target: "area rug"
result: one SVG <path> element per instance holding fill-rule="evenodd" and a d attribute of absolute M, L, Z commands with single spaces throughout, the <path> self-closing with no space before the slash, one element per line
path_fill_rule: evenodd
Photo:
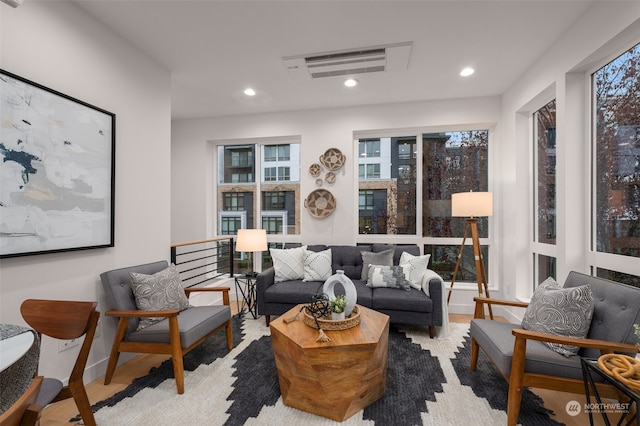
<path fill-rule="evenodd" d="M 332 425 L 336 422 L 282 405 L 269 331 L 263 320 L 234 318 L 234 349 L 227 352 L 223 333 L 219 333 L 185 357 L 185 394 L 177 394 L 170 360 L 151 370 L 148 375 L 137 379 L 123 391 L 93 406 L 97 423 L 103 426 L 122 425 Z M 340 424 L 347 425 L 390 426 L 397 425 L 506 425 L 507 383 L 482 355 L 476 373 L 469 370 L 469 349 L 468 324 L 451 323 L 448 339 L 429 339 L 427 328 L 390 326 L 386 393 L 382 398 Z M 520 423 L 524 425 L 556 425 L 538 397 L 526 389 L 523 395 Z"/>

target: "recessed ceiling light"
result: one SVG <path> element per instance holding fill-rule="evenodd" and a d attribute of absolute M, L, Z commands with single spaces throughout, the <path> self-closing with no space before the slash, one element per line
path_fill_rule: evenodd
<path fill-rule="evenodd" d="M 472 75 L 475 71 L 474 69 L 470 67 L 465 67 L 460 73 L 461 76 L 466 77 Z"/>
<path fill-rule="evenodd" d="M 255 90 L 251 88 L 248 88 L 244 90 L 244 94 L 247 96 L 255 96 L 256 94 Z"/>
<path fill-rule="evenodd" d="M 354 87 L 358 84 L 358 80 L 350 78 L 350 79 L 345 80 L 344 85 L 348 87 Z"/>

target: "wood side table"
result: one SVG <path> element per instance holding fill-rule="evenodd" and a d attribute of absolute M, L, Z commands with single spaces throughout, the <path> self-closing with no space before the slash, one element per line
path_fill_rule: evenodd
<path fill-rule="evenodd" d="M 388 350 L 389 316 L 358 305 L 361 318 L 360 324 L 347 330 L 333 331 L 324 331 L 332 340 L 328 342 L 316 342 L 318 330 L 305 325 L 301 312 L 296 321 L 287 323 L 283 320 L 294 315 L 305 305 L 299 305 L 270 322 L 271 336 L 282 397 L 285 405 L 341 422 L 382 397 L 385 391 Z"/>

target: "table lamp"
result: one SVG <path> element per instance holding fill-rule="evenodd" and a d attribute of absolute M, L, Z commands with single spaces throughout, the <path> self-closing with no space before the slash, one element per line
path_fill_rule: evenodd
<path fill-rule="evenodd" d="M 447 303 L 449 303 L 454 283 L 459 269 L 466 240 L 468 233 L 470 232 L 473 244 L 473 250 L 475 261 L 476 276 L 479 296 L 483 296 L 483 290 L 486 297 L 490 297 L 488 287 L 486 272 L 483 257 L 481 252 L 477 224 L 477 218 L 492 216 L 493 210 L 493 194 L 489 192 L 474 192 L 470 191 L 466 192 L 452 194 L 452 217 L 466 217 L 466 227 L 451 281 L 449 293 L 447 297 Z M 489 307 L 490 318 L 493 319 L 491 304 Z"/>
<path fill-rule="evenodd" d="M 264 251 L 268 249 L 266 229 L 240 229 L 237 231 L 236 252 L 246 252 L 251 253 Z M 254 271 L 245 275 L 254 277 L 258 274 Z"/>

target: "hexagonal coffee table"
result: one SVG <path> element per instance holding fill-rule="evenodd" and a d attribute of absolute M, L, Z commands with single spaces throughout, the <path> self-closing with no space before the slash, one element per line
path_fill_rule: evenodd
<path fill-rule="evenodd" d="M 389 316 L 358 305 L 361 317 L 361 324 L 346 330 L 324 332 L 331 338 L 331 342 L 315 342 L 319 331 L 304 324 L 301 313 L 296 321 L 287 324 L 284 319 L 295 315 L 303 305 L 299 305 L 270 323 L 271 335 L 282 398 L 285 405 L 328 418 L 337 421 L 343 421 L 381 397 L 385 393 L 388 346 Z"/>

